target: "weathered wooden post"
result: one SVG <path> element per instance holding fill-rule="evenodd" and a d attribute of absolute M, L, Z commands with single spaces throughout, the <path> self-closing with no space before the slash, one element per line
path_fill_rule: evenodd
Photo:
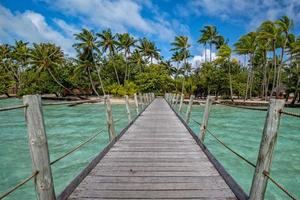
<path fill-rule="evenodd" d="M 211 96 L 207 96 L 205 107 L 204 113 L 203 114 L 202 123 L 200 127 L 200 139 L 203 143 L 204 141 L 206 129 L 208 125 L 208 121 L 211 107 L 212 103 L 213 100 Z"/>
<path fill-rule="evenodd" d="M 56 200 L 53 181 L 50 163 L 48 147 L 47 139 L 44 122 L 43 115 L 41 100 L 41 95 L 27 95 L 23 97 L 23 101 L 24 105 L 29 105 L 25 109 L 25 117 L 28 130 L 29 138 L 29 142 L 32 164 L 33 171 L 38 171 L 35 181 L 35 188 L 37 195 L 37 199 L 42 200 Z"/>
<path fill-rule="evenodd" d="M 116 136 L 114 125 L 114 122 L 112 112 L 112 108 L 110 100 L 109 95 L 106 95 L 105 97 L 106 113 L 107 121 L 107 125 L 109 136 L 109 140 L 112 141 Z"/>
<path fill-rule="evenodd" d="M 176 93 L 174 93 L 172 97 L 171 104 L 171 106 L 173 106 L 176 98 Z"/>
<path fill-rule="evenodd" d="M 191 95 L 190 98 L 189 103 L 186 114 L 186 123 L 189 123 L 190 117 L 191 114 L 193 101 L 195 96 L 193 95 Z"/>
<path fill-rule="evenodd" d="M 126 109 L 128 117 L 128 121 L 130 124 L 131 120 L 131 115 L 130 111 L 129 100 L 128 95 L 125 95 L 125 99 Z"/>
<path fill-rule="evenodd" d="M 140 92 L 139 95 L 139 97 L 142 109 L 144 108 L 144 105 L 143 96 Z"/>
<path fill-rule="evenodd" d="M 182 110 L 182 107 L 184 98 L 184 94 L 181 94 L 180 100 L 179 109 L 178 108 L 179 114 Z"/>
<path fill-rule="evenodd" d="M 285 103 L 285 99 L 270 99 L 269 107 L 263 131 L 258 157 L 250 191 L 249 200 L 263 200 L 264 198 L 268 180 L 268 177 L 263 174 L 269 172 L 271 165 L 273 152 L 275 147 L 280 121 L 280 112 L 283 108 Z"/>
<path fill-rule="evenodd" d="M 173 107 L 174 107 L 175 110 L 178 103 L 179 97 L 181 95 L 177 94 L 176 93 L 176 97 L 175 102 Z"/>
<path fill-rule="evenodd" d="M 138 100 L 136 92 L 134 95 L 134 99 L 136 110 L 137 116 L 139 113 L 139 107 Z"/>

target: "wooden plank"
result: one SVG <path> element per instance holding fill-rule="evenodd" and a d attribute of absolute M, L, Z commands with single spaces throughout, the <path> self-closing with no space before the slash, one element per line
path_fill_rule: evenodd
<path fill-rule="evenodd" d="M 189 133 L 185 125 L 180 122 L 180 120 L 163 99 L 155 99 L 149 106 L 146 111 L 142 114 L 110 150 L 75 190 L 69 199 L 172 199 L 236 199 L 234 194 L 204 153 L 195 140 Z"/>

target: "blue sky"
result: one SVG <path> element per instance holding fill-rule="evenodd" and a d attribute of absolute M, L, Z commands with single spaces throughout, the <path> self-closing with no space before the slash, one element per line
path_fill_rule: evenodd
<path fill-rule="evenodd" d="M 50 41 L 62 46 L 65 52 L 74 56 L 74 51 L 72 47 L 74 40 L 73 34 L 80 31 L 83 28 L 87 28 L 97 32 L 110 27 L 114 32 L 128 32 L 137 37 L 147 37 L 155 42 L 160 50 L 162 55 L 166 58 L 170 58 L 170 42 L 174 39 L 175 35 L 184 35 L 188 36 L 192 45 L 191 51 L 195 58 L 193 59 L 202 59 L 203 55 L 203 47 L 196 42 L 199 37 L 199 30 L 205 25 L 216 25 L 220 34 L 229 40 L 230 46 L 243 34 L 250 31 L 254 31 L 261 22 L 268 19 L 273 20 L 277 19 L 283 15 L 287 15 L 293 19 L 295 24 L 293 32 L 299 35 L 300 31 L 300 0 L 228 0 L 191 0 L 187 1 L 155 0 L 151 1 L 145 0 L 114 0 L 110 1 L 106 0 L 0 0 L 0 43 L 12 43 L 16 40 L 20 39 L 31 42 L 39 42 Z"/>

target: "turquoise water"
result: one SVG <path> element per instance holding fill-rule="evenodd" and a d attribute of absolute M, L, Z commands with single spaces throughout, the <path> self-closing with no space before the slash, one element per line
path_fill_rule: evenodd
<path fill-rule="evenodd" d="M 105 109 L 103 105 L 99 104 L 86 104 L 73 107 L 63 106 L 48 106 L 44 107 L 45 120 L 51 160 L 53 160 L 82 142 L 105 126 Z M 209 129 L 213 132 L 228 145 L 254 163 L 256 162 L 262 131 L 266 115 L 264 112 L 240 109 L 218 105 L 214 105 L 212 109 L 209 121 Z M 2 193 L 22 179 L 31 174 L 31 162 L 28 144 L 27 131 L 24 120 L 24 114 L 22 109 L 17 110 L 0 112 L 0 193 Z M 299 154 L 300 150 L 300 120 L 289 116 L 283 116 L 281 122 L 281 126 L 271 171 L 271 175 L 297 197 L 300 198 L 300 158 Z M 108 133 L 105 131 L 94 140 L 64 159 L 56 163 L 52 167 L 56 193 L 59 194 L 65 187 L 87 164 L 91 160 L 103 149 L 108 142 Z M 213 138 L 208 133 L 205 139 L 205 143 L 209 149 L 248 194 L 254 169 L 250 166 L 238 158 L 222 146 Z M 31 181 L 16 192 L 10 195 L 7 199 L 35 199 L 34 192 L 33 182 Z M 113 114 L 116 120 L 121 118 L 116 127 L 118 133 L 127 123 L 127 117 L 124 105 L 113 105 Z M 266 198 L 270 200 L 276 199 L 290 199 L 271 183 L 269 183 Z M 201 122 L 203 111 L 203 106 L 193 105 L 192 117 Z M 22 104 L 21 100 L 15 99 L 8 99 L 4 100 L 0 100 L 0 107 Z M 191 121 L 190 125 L 197 134 L 199 131 L 199 125 Z M 300 109 L 287 109 L 299 113 Z M 134 113 L 134 107 L 131 107 L 132 113 Z"/>
<path fill-rule="evenodd" d="M 79 150 L 66 157 L 53 165 L 52 170 L 56 194 L 59 194 L 76 175 L 108 144 L 108 135 L 106 130 L 106 118 L 104 105 L 100 104 L 83 104 L 73 107 L 69 107 L 65 105 L 55 106 L 44 106 L 43 108 L 50 155 L 50 160 L 54 160 L 79 144 L 103 128 L 105 128 L 105 130 L 92 141 L 84 146 Z M 0 112 L 0 194 L 1 194 L 32 173 L 31 165 L 31 161 L 28 143 L 27 131 L 25 122 L 23 109 Z M 7 197 L 6 199 L 35 199 L 35 194 L 32 180 L 18 190 Z M 114 120 L 121 119 L 116 125 L 116 132 L 118 133 L 127 125 L 128 121 L 125 105 L 113 105 L 113 112 Z M 0 107 L 22 104 L 22 100 L 17 99 L 0 100 Z M 133 118 L 136 114 L 133 104 L 130 108 Z"/>
<path fill-rule="evenodd" d="M 219 105 L 213 105 L 210 115 L 208 129 L 212 132 L 227 145 L 245 157 L 253 163 L 256 163 L 260 142 L 266 115 L 265 112 L 235 108 Z M 282 115 L 279 133 L 271 169 L 271 176 L 298 198 L 300 198 L 300 123 L 300 119 Z M 212 153 L 225 168 L 242 187 L 247 194 L 249 194 L 254 168 L 247 164 L 217 142 L 211 135 L 206 133 L 205 144 Z M 267 188 L 266 199 L 273 200 L 290 199 L 271 182 L 269 182 Z M 204 108 L 204 106 L 194 105 L 191 114 L 192 118 L 201 122 Z M 200 126 L 191 120 L 190 126 L 198 135 Z M 300 113 L 300 108 L 284 108 L 287 110 Z M 186 104 L 184 107 L 182 116 L 185 116 Z"/>

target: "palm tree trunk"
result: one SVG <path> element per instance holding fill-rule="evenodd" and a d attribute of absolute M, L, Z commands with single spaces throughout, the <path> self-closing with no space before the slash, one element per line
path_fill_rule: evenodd
<path fill-rule="evenodd" d="M 93 91 L 95 92 L 97 96 L 100 96 L 96 89 L 91 76 L 90 68 L 88 67 L 87 69 L 89 78 Z"/>
<path fill-rule="evenodd" d="M 125 85 L 127 74 L 128 74 L 128 70 L 127 57 L 127 53 L 126 50 L 124 55 L 125 57 L 125 72 L 124 83 Z"/>
<path fill-rule="evenodd" d="M 232 82 L 231 71 L 231 67 L 229 62 L 229 77 L 230 91 L 231 101 L 233 102 L 234 101 L 233 98 L 233 93 Z"/>
<path fill-rule="evenodd" d="M 50 75 L 55 82 L 60 86 L 66 90 L 70 93 L 80 98 L 81 99 L 86 99 L 82 97 L 78 95 L 77 95 L 71 90 L 63 85 L 63 84 L 59 82 L 52 72 L 48 67 L 47 70 Z"/>
<path fill-rule="evenodd" d="M 212 43 L 211 42 L 209 43 L 210 49 L 210 63 L 212 60 Z"/>
<path fill-rule="evenodd" d="M 120 82 L 117 70 L 115 65 L 114 58 L 112 52 L 110 52 L 110 55 L 112 62 L 115 73 L 117 80 L 119 86 L 120 84 Z"/>
<path fill-rule="evenodd" d="M 286 38 L 283 46 L 281 50 L 281 54 L 280 61 L 277 71 L 277 77 L 276 86 L 279 86 L 281 82 L 281 68 L 283 64 L 282 61 L 283 63 L 283 58 L 286 44 L 287 42 L 287 38 Z"/>
<path fill-rule="evenodd" d="M 206 43 L 204 46 L 204 54 L 205 64 L 207 59 L 206 56 Z"/>
<path fill-rule="evenodd" d="M 263 83 L 264 89 L 263 88 L 262 98 L 263 96 L 266 101 L 267 96 L 268 87 L 267 84 L 267 63 L 266 52 L 264 52 L 264 61 L 263 66 L 264 70 L 263 75 Z"/>
<path fill-rule="evenodd" d="M 276 51 L 275 44 L 276 46 L 275 41 L 273 41 L 273 58 L 274 70 L 274 74 L 272 87 L 273 89 L 277 86 L 275 86 L 276 82 L 277 66 L 276 68 Z"/>
<path fill-rule="evenodd" d="M 103 95 L 106 95 L 103 83 L 100 73 L 100 69 L 97 67 L 96 67 L 99 80 L 101 85 L 101 90 L 102 88 Z"/>

